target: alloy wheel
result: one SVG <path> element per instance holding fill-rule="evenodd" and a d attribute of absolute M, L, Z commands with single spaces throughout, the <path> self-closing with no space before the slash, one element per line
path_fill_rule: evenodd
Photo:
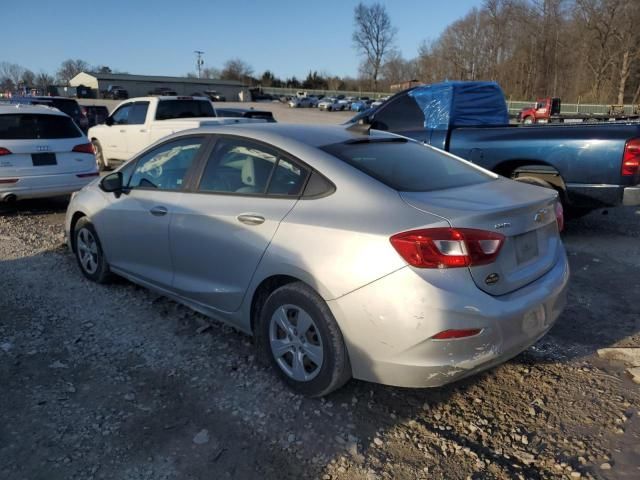
<path fill-rule="evenodd" d="M 81 228 L 78 232 L 76 240 L 76 247 L 77 253 L 81 266 L 87 273 L 92 275 L 97 271 L 99 263 L 98 264 L 99 255 L 97 242 L 92 232 L 85 228 Z"/>

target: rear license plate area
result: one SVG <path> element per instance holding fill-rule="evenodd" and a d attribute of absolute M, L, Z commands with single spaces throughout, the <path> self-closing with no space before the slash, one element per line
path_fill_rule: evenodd
<path fill-rule="evenodd" d="M 33 166 L 46 166 L 57 165 L 57 161 L 55 153 L 36 153 L 31 155 Z"/>
<path fill-rule="evenodd" d="M 539 253 L 538 246 L 537 231 L 531 231 L 514 237 L 514 242 L 516 254 L 516 260 L 518 265 L 524 264 L 537 257 Z"/>

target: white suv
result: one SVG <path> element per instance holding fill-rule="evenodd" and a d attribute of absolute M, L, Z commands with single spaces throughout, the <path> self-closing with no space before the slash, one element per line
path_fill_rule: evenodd
<path fill-rule="evenodd" d="M 54 108 L 40 105 L 19 105 L 0 105 L 0 202 L 7 202 L 28 198 L 49 197 L 68 194 L 78 190 L 98 176 L 97 166 L 92 145 L 70 117 Z"/>

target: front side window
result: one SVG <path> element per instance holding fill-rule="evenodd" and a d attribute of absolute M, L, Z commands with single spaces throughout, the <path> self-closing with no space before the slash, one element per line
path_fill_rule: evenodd
<path fill-rule="evenodd" d="M 128 124 L 129 117 L 134 104 L 126 104 L 115 111 L 112 116 L 114 123 L 120 125 L 124 125 Z"/>
<path fill-rule="evenodd" d="M 169 142 L 158 147 L 142 156 L 137 162 L 129 182 L 129 188 L 135 188 L 170 190 L 178 190 L 182 189 L 187 172 L 195 159 L 204 142 L 203 137 L 191 137 Z"/>
<path fill-rule="evenodd" d="M 350 165 L 398 191 L 415 192 L 424 192 L 458 187 L 491 181 L 495 178 L 475 167 L 431 147 L 398 137 L 339 143 L 323 147 L 322 149 L 346 162 Z"/>
<path fill-rule="evenodd" d="M 298 195 L 304 185 L 309 171 L 286 158 L 277 150 L 264 145 L 241 139 L 229 138 L 219 139 L 207 163 L 200 182 L 199 191 L 206 192 L 252 194 Z"/>
<path fill-rule="evenodd" d="M 128 121 L 128 125 L 136 125 L 145 123 L 149 102 L 136 102 L 133 106 L 129 114 Z"/>

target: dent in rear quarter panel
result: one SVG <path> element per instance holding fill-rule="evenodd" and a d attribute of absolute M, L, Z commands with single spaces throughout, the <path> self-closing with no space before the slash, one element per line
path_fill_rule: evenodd
<path fill-rule="evenodd" d="M 623 152 L 626 140 L 640 136 L 640 127 L 628 124 L 615 124 L 611 125 L 560 125 L 521 127 L 462 128 L 453 130 L 450 141 L 450 152 L 468 159 L 490 170 L 495 170 L 501 163 L 511 160 L 520 160 L 551 165 L 559 172 L 565 183 L 578 183 L 620 185 L 622 181 L 620 171 Z"/>

